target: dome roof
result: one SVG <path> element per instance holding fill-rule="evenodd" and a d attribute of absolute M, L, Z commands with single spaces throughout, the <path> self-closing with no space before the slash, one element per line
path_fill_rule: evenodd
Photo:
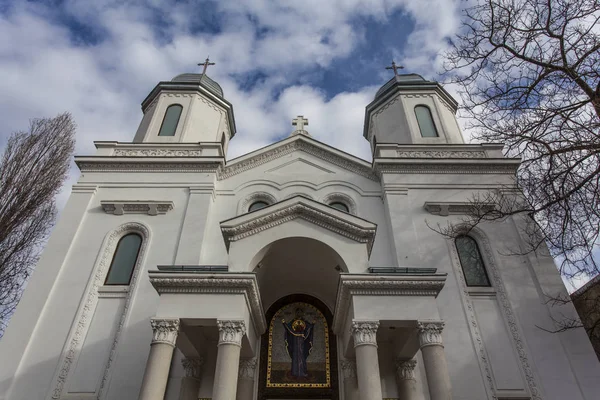
<path fill-rule="evenodd" d="M 421 85 L 429 83 L 433 83 L 425 79 L 420 75 L 412 73 L 413 74 L 400 74 L 395 76 L 382 86 L 377 92 L 374 99 L 376 99 L 380 97 L 391 88 L 397 85 L 402 86 L 417 85 Z"/>
<path fill-rule="evenodd" d="M 223 97 L 223 91 L 220 85 L 212 79 L 205 74 L 195 73 L 186 73 L 175 76 L 170 82 L 195 83 L 200 84 L 212 93 L 222 98 Z"/>

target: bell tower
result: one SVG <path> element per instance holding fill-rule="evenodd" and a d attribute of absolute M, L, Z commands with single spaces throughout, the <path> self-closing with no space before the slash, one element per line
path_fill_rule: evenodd
<path fill-rule="evenodd" d="M 214 64 L 207 59 L 204 63 L 198 65 L 204 65 L 203 73 L 186 73 L 178 75 L 170 81 L 159 82 L 142 103 L 142 110 L 144 114 L 133 141 L 135 143 L 184 143 L 213 142 L 221 143 L 225 155 L 229 141 L 235 135 L 236 129 L 232 104 L 225 100 L 221 86 L 206 74 L 207 67 Z"/>
<path fill-rule="evenodd" d="M 378 90 L 373 101 L 366 108 L 364 128 L 364 137 L 370 142 L 373 153 L 377 143 L 415 144 L 462 144 L 464 141 L 456 119 L 457 102 L 439 83 L 426 80 L 418 74 L 398 74 L 398 68 L 394 63 L 388 69 L 394 69 L 394 76 Z"/>

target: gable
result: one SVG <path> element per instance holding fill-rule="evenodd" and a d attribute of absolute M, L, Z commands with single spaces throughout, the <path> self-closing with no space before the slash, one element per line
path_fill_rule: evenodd
<path fill-rule="evenodd" d="M 267 174 L 282 175 L 288 175 L 321 174 L 335 174 L 335 171 L 332 170 L 318 164 L 305 159 L 300 156 L 297 158 L 283 164 L 274 167 L 266 171 Z"/>

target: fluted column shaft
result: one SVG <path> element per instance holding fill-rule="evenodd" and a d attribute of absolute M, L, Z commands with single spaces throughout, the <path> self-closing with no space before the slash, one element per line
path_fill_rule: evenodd
<path fill-rule="evenodd" d="M 212 399 L 215 400 L 235 400 L 236 396 L 241 346 L 242 338 L 246 332 L 245 322 L 241 320 L 229 320 L 225 321 L 219 320 L 217 323 L 219 331 L 219 340 Z"/>
<path fill-rule="evenodd" d="M 356 358 L 357 377 L 360 396 L 360 400 L 382 400 L 382 392 L 377 350 L 376 335 L 379 325 L 379 321 L 353 321 L 352 328 Z"/>
<path fill-rule="evenodd" d="M 418 322 L 419 339 L 429 390 L 431 400 L 452 400 L 451 387 L 447 364 L 443 347 L 441 334 L 444 326 L 444 322 L 435 321 L 431 322 Z"/>
<path fill-rule="evenodd" d="M 139 397 L 139 400 L 163 400 L 167 384 L 171 362 L 180 325 L 179 319 L 170 319 L 152 318 L 150 322 L 153 330 L 153 338 L 142 384 Z"/>
<path fill-rule="evenodd" d="M 200 382 L 202 367 L 204 363 L 204 359 L 200 357 L 194 358 L 186 358 L 181 361 L 185 371 L 186 376 L 182 378 L 179 400 L 197 400 L 200 387 Z"/>
<path fill-rule="evenodd" d="M 256 358 L 251 358 L 247 359 L 241 359 L 239 365 L 237 395 L 236 400 L 253 400 L 254 396 L 255 369 L 256 369 L 257 362 Z"/>
<path fill-rule="evenodd" d="M 404 400 L 417 400 L 417 392 L 416 381 L 414 371 L 416 364 L 416 360 L 406 360 L 398 359 L 396 363 L 397 378 L 398 394 L 399 399 Z"/>
<path fill-rule="evenodd" d="M 340 364 L 341 369 L 344 380 L 344 400 L 359 400 L 359 392 L 357 378 L 356 373 L 356 362 L 353 360 L 342 360 Z"/>

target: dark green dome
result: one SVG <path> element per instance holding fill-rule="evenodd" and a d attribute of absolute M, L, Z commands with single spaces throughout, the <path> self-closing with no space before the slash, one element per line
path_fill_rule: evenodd
<path fill-rule="evenodd" d="M 222 98 L 223 98 L 223 91 L 220 85 L 212 79 L 205 74 L 197 73 L 186 73 L 175 76 L 170 82 L 193 83 L 200 84 L 212 93 Z"/>
<path fill-rule="evenodd" d="M 425 79 L 420 75 L 412 73 L 413 74 L 400 74 L 395 76 L 382 86 L 377 92 L 374 99 L 378 99 L 380 97 L 390 89 L 396 85 L 400 86 L 421 85 L 429 83 L 433 83 Z"/>

